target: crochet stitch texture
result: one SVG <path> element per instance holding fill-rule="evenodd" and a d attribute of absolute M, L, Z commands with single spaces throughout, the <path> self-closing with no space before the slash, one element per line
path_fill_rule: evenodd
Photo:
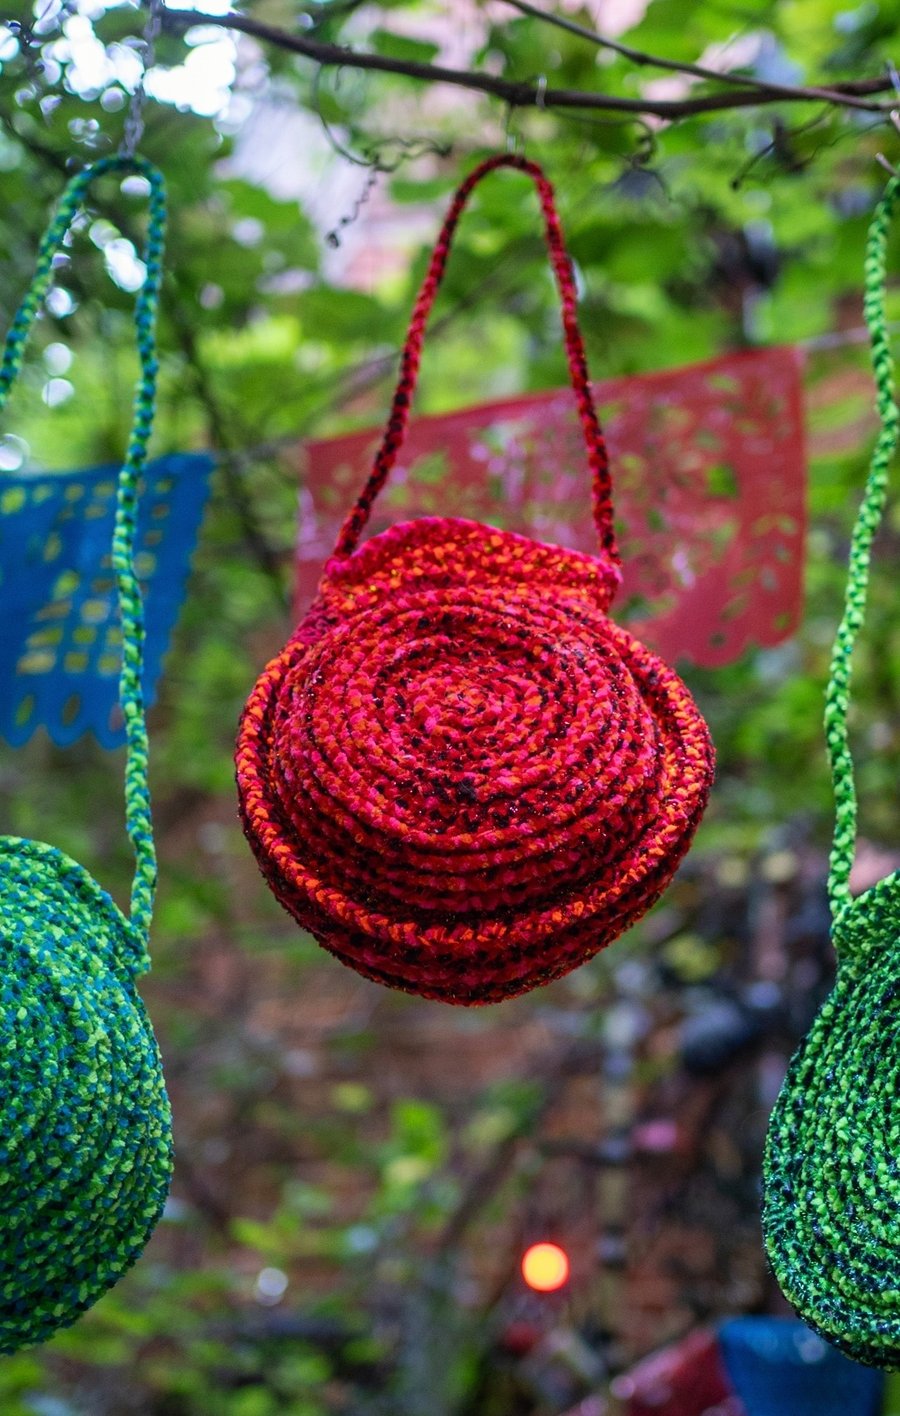
<path fill-rule="evenodd" d="M 8 332 L 0 373 L 0 409 L 19 371 L 25 342 L 50 283 L 54 257 L 92 182 L 107 172 L 139 173 L 150 185 L 150 220 L 144 257 L 148 273 L 135 307 L 140 367 L 129 448 L 119 478 L 112 562 L 117 581 L 123 640 L 120 698 L 127 734 L 126 824 L 137 862 L 128 919 L 84 868 L 52 846 L 14 837 L 0 836 L 0 1352 L 7 1353 L 43 1340 L 73 1321 L 120 1277 L 139 1255 L 165 1204 L 172 1167 L 171 1119 L 155 1037 L 133 980 L 150 966 L 146 950 L 157 877 L 147 781 L 147 740 L 142 693 L 143 629 L 141 596 L 133 565 L 136 500 L 153 419 L 157 368 L 154 333 L 165 223 L 165 197 L 161 174 L 140 158 L 108 158 L 95 163 L 71 181 L 40 248 L 34 281 Z"/>
<path fill-rule="evenodd" d="M 709 794 L 714 759 L 706 727 L 679 676 L 607 616 L 621 577 L 613 527 L 608 458 L 590 392 L 572 277 L 550 185 L 536 164 L 505 154 L 485 161 L 466 178 L 453 200 L 416 304 L 388 425 L 372 474 L 345 522 L 321 580 L 318 598 L 281 654 L 265 668 L 247 702 L 239 730 L 236 765 L 242 823 L 263 872 L 280 902 L 337 957 L 374 981 L 452 1003 L 484 1005 L 553 980 L 591 956 L 636 920 L 661 893 L 688 847 Z M 475 183 L 501 165 L 525 171 L 537 185 L 559 292 L 569 368 L 587 450 L 600 554 L 589 556 L 462 519 L 436 516 L 397 525 L 357 548 L 358 539 L 403 442 L 427 321 L 461 211 Z"/>
<path fill-rule="evenodd" d="M 848 883 L 855 850 L 857 806 L 847 726 L 853 648 L 864 617 L 872 541 L 880 523 L 900 427 L 885 312 L 886 243 L 890 218 L 900 189 L 900 179 L 891 178 L 872 218 L 866 250 L 864 312 L 870 335 L 881 427 L 852 541 L 845 608 L 835 641 L 826 698 L 825 729 L 835 791 L 836 819 L 828 887 L 838 968 L 835 986 L 792 1061 L 770 1121 L 764 1161 L 764 1232 L 769 1258 L 781 1288 L 804 1321 L 857 1361 L 894 1369 L 900 1367 L 900 1107 L 898 1103 L 898 1047 L 900 1043 L 900 873 L 888 877 L 853 899 Z"/>

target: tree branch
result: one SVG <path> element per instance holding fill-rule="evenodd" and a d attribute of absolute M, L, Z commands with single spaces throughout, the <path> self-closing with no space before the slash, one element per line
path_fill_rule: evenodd
<path fill-rule="evenodd" d="M 289 32 L 240 14 L 211 15 L 197 10 L 163 11 L 167 27 L 213 25 L 231 29 L 310 59 L 324 67 L 343 67 L 390 73 L 430 83 L 444 83 L 489 94 L 514 107 L 598 110 L 673 120 L 713 112 L 785 102 L 817 102 L 887 114 L 893 105 L 864 97 L 892 89 L 889 77 L 837 83 L 826 89 L 773 85 L 752 79 L 748 85 L 745 76 L 715 76 L 724 86 L 721 92 L 678 99 L 631 98 L 588 91 L 556 89 L 487 74 L 379 55 Z M 645 57 L 642 61 L 689 74 L 698 67 Z M 537 14 L 545 20 L 554 18 L 538 10 Z M 587 31 L 583 32 L 594 41 L 600 38 Z"/>
<path fill-rule="evenodd" d="M 641 51 L 617 41 L 607 38 L 572 20 L 544 10 L 526 0 L 500 0 L 526 16 L 555 26 L 584 39 L 599 48 L 608 50 L 625 58 L 635 65 L 651 67 L 679 73 L 706 81 L 745 87 L 762 94 L 777 94 L 791 101 L 799 91 L 791 86 L 773 83 L 735 72 L 723 73 L 701 65 L 671 60 Z M 816 86 L 804 88 L 803 94 L 831 103 L 847 104 L 848 99 L 889 88 L 890 84 L 885 80 L 864 80 L 826 88 Z M 873 81 L 880 87 L 871 88 Z"/>

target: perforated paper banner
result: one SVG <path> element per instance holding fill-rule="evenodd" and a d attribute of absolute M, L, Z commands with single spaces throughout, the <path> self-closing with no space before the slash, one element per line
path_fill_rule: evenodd
<path fill-rule="evenodd" d="M 713 666 L 735 660 L 748 645 L 773 646 L 794 631 L 801 615 L 806 493 L 800 353 L 792 348 L 778 347 L 726 356 L 706 363 L 593 385 L 610 451 L 624 581 L 613 613 L 666 659 Z M 595 551 L 584 447 L 569 388 L 416 420 L 370 521 L 373 533 L 396 521 L 423 515 L 452 515 L 479 520 L 582 551 Z M 380 437 L 380 428 L 306 443 L 302 458 L 296 589 L 298 614 L 313 600 L 323 560 L 330 554 L 339 526 L 364 481 Z"/>
<path fill-rule="evenodd" d="M 2 476 L 0 489 L 0 734 L 13 746 L 25 742 L 39 725 L 46 728 L 54 742 L 64 746 L 90 730 L 105 748 L 125 742 L 117 699 L 121 644 L 115 587 L 110 562 L 118 467 L 106 467 L 80 472 Z M 207 455 L 173 455 L 149 463 L 139 505 L 136 566 L 145 594 L 146 637 L 144 687 L 148 702 L 153 701 L 162 661 L 178 613 L 207 494 L 212 461 Z"/>

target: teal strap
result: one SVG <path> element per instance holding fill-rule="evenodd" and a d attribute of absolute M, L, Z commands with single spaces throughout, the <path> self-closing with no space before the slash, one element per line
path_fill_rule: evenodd
<path fill-rule="evenodd" d="M 143 602 L 134 566 L 137 496 L 154 419 L 158 365 L 155 331 L 166 224 L 165 186 L 160 172 L 142 158 L 117 156 L 100 159 L 76 176 L 66 188 L 57 211 L 42 240 L 33 279 L 7 333 L 0 369 L 0 412 L 20 369 L 27 339 L 53 279 L 53 262 L 92 182 L 111 172 L 138 173 L 150 184 L 148 235 L 143 256 L 147 274 L 134 306 L 140 364 L 129 443 L 118 481 L 112 564 L 116 576 L 123 645 L 119 690 L 127 741 L 125 780 L 126 825 L 137 863 L 131 893 L 131 924 L 145 944 L 149 936 L 156 882 L 156 856 L 152 830 L 148 778 L 148 745 L 142 684 L 144 635 Z"/>
<path fill-rule="evenodd" d="M 836 821 L 830 860 L 828 891 L 833 919 L 850 903 L 849 877 L 856 850 L 857 801 L 847 726 L 853 649 L 865 615 L 871 545 L 880 524 L 886 499 L 889 467 L 900 435 L 900 417 L 895 396 L 894 365 L 888 337 L 885 306 L 887 232 L 900 184 L 900 177 L 892 176 L 875 211 L 868 232 L 864 273 L 864 314 L 871 341 L 872 358 L 881 427 L 871 461 L 866 488 L 852 536 L 844 613 L 833 646 L 829 681 L 826 692 L 825 729 L 834 786 Z"/>

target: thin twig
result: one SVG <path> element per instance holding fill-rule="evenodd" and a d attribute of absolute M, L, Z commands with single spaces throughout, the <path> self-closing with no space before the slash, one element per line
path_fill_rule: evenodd
<path fill-rule="evenodd" d="M 701 114 L 785 102 L 820 102 L 887 114 L 894 103 L 881 103 L 859 95 L 880 93 L 892 89 L 889 76 L 833 84 L 828 89 L 782 86 L 759 83 L 759 87 L 747 88 L 738 76 L 726 76 L 721 82 L 728 86 L 718 93 L 668 100 L 649 97 L 632 98 L 589 91 L 546 88 L 540 83 L 513 81 L 479 71 L 462 70 L 375 54 L 281 30 L 250 17 L 233 13 L 215 15 L 196 10 L 165 11 L 168 26 L 214 25 L 240 32 L 323 65 L 391 73 L 431 83 L 444 83 L 488 94 L 514 107 L 588 109 L 653 116 L 667 121 Z M 682 65 L 673 65 L 677 70 L 691 72 Z"/>
<path fill-rule="evenodd" d="M 214 452 L 225 454 L 218 458 L 228 499 L 238 519 L 246 547 L 270 584 L 277 605 L 283 610 L 289 607 L 290 597 L 285 588 L 280 557 L 275 547 L 271 545 L 259 520 L 245 477 L 250 458 L 239 453 L 231 440 L 223 437 L 223 430 L 227 423 L 224 411 L 212 386 L 208 372 L 200 356 L 195 327 L 185 315 L 180 278 L 176 275 L 174 283 L 179 299 L 170 306 L 168 313 L 182 351 L 192 375 L 197 395 L 209 417 L 209 431 Z"/>
<path fill-rule="evenodd" d="M 768 96 L 776 94 L 789 100 L 794 99 L 798 91 L 795 87 L 774 83 L 734 72 L 724 73 L 701 65 L 671 60 L 641 51 L 617 41 L 609 39 L 572 20 L 541 9 L 527 0 L 501 0 L 524 15 L 555 26 L 586 40 L 596 46 L 616 53 L 637 65 L 658 68 L 721 84 L 742 86 Z M 862 106 L 850 100 L 858 96 L 852 84 L 835 88 L 808 87 L 803 90 L 805 96 L 843 105 Z M 864 89 L 865 93 L 880 90 Z M 885 83 L 880 86 L 885 89 L 890 86 Z"/>

